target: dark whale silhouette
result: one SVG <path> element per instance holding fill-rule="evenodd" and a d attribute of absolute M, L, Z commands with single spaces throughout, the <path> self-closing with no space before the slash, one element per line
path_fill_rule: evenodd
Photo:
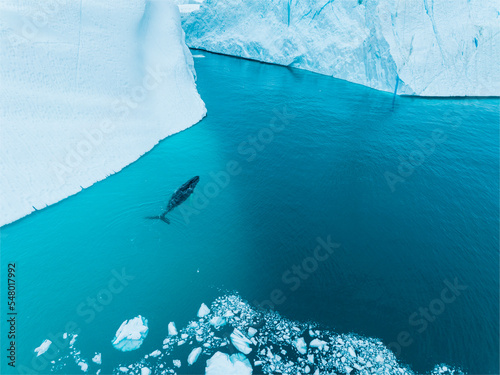
<path fill-rule="evenodd" d="M 194 189 L 199 181 L 199 176 L 195 176 L 185 183 L 174 192 L 171 197 L 168 203 L 165 211 L 159 216 L 149 217 L 145 217 L 148 219 L 158 219 L 168 224 L 171 222 L 165 216 L 176 207 L 186 201 L 189 196 L 193 193 Z"/>

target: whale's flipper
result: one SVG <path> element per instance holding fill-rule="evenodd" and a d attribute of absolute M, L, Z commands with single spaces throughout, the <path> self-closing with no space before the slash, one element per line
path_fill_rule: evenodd
<path fill-rule="evenodd" d="M 170 224 L 170 222 L 166 217 L 165 215 L 160 215 L 162 216 L 146 217 L 144 218 L 148 219 L 157 220 L 161 220 L 166 223 L 169 224 Z"/>

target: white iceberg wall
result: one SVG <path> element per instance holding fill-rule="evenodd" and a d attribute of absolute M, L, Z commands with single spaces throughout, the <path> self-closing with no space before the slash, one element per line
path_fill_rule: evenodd
<path fill-rule="evenodd" d="M 44 5 L 28 0 L 21 1 L 7 0 L 0 5 L 0 47 L 2 51 L 2 63 L 0 67 L 0 124 L 0 225 L 6 224 L 73 194 L 114 173 L 136 160 L 163 138 L 187 128 L 200 120 L 207 112 L 196 89 L 192 56 L 185 44 L 178 8 L 169 1 L 134 1 L 114 0 L 103 2 L 88 0 L 81 2 L 52 2 Z"/>
<path fill-rule="evenodd" d="M 337 0 L 333 1 L 301 0 L 257 0 L 253 1 L 233 0 L 206 0 L 197 11 L 184 15 L 183 24 L 189 47 L 305 69 L 364 85 L 383 91 L 394 92 L 399 78 L 398 94 L 430 96 L 500 96 L 500 8 L 497 0 L 445 0 L 438 2 L 431 0 L 406 1 L 402 0 Z"/>

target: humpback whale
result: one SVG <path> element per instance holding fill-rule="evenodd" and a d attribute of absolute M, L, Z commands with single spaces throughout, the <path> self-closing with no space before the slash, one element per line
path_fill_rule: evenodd
<path fill-rule="evenodd" d="M 185 183 L 174 192 L 171 197 L 168 203 L 165 211 L 159 216 L 149 217 L 145 217 L 148 219 L 158 219 L 168 224 L 171 222 L 165 216 L 176 207 L 186 201 L 189 196 L 193 193 L 194 189 L 199 181 L 199 176 L 195 176 Z"/>

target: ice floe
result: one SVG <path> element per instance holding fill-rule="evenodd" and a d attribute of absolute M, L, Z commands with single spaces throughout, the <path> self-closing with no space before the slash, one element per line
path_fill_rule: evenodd
<path fill-rule="evenodd" d="M 202 349 L 201 347 L 197 347 L 192 350 L 187 359 L 188 366 L 189 365 L 191 365 L 195 363 L 200 355 L 202 351 Z"/>
<path fill-rule="evenodd" d="M 94 357 L 92 359 L 93 362 L 100 365 L 102 362 L 101 353 L 95 353 Z"/>
<path fill-rule="evenodd" d="M 178 333 L 174 322 L 170 322 L 168 325 L 168 334 L 171 336 L 177 335 Z"/>
<path fill-rule="evenodd" d="M 241 332 L 237 329 L 234 329 L 230 336 L 232 344 L 241 352 L 245 354 L 249 354 L 252 350 L 251 346 L 252 344 L 251 340 L 250 340 Z"/>
<path fill-rule="evenodd" d="M 207 360 L 207 365 L 205 371 L 205 375 L 251 375 L 253 370 L 251 365 L 248 359 L 244 355 L 240 353 L 231 355 L 226 354 L 226 353 L 216 352 L 211 358 Z"/>
<path fill-rule="evenodd" d="M 210 313 L 210 309 L 204 304 L 206 303 L 202 303 L 199 309 L 197 316 L 200 318 L 201 318 L 205 316 Z"/>
<path fill-rule="evenodd" d="M 50 340 L 47 339 L 43 341 L 43 343 L 33 351 L 37 353 L 37 357 L 41 355 L 46 352 L 52 343 L 51 340 Z"/>
<path fill-rule="evenodd" d="M 148 333 L 148 326 L 147 319 L 139 315 L 139 316 L 129 320 L 124 321 L 118 329 L 112 342 L 113 346 L 117 349 L 123 351 L 131 351 L 139 348 L 142 344 Z"/>

